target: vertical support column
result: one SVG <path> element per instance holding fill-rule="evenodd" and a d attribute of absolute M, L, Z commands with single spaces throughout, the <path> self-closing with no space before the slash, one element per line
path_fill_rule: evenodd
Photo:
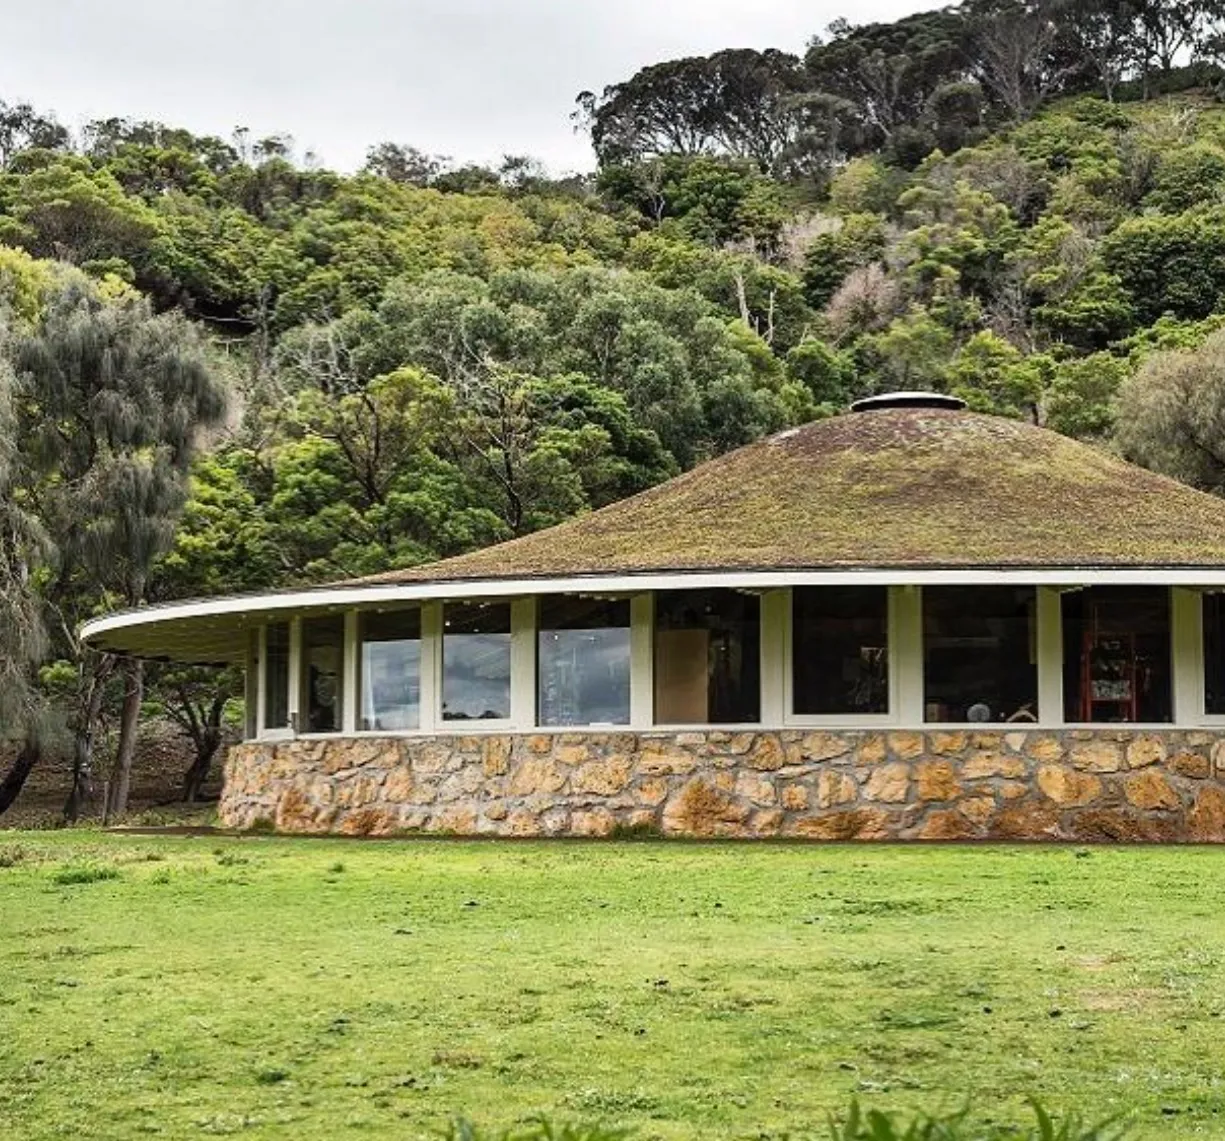
<path fill-rule="evenodd" d="M 921 587 L 910 585 L 890 587 L 892 637 L 890 649 L 891 675 L 895 696 L 894 701 L 896 720 L 905 727 L 920 728 L 924 725 L 923 643 L 922 632 L 922 602 Z"/>
<path fill-rule="evenodd" d="M 783 728 L 787 713 L 786 690 L 786 669 L 789 616 L 790 590 L 780 589 L 765 591 L 761 597 L 761 648 L 761 723 L 764 728 Z"/>
<path fill-rule="evenodd" d="M 288 681 L 288 717 L 290 729 L 295 736 L 301 731 L 304 681 L 303 674 L 303 621 L 301 617 L 293 617 L 289 624 Z"/>
<path fill-rule="evenodd" d="M 344 621 L 342 722 L 343 732 L 350 735 L 360 728 L 359 690 L 360 676 L 359 631 L 360 614 L 355 610 L 345 611 Z"/>
<path fill-rule="evenodd" d="M 267 671 L 266 667 L 267 637 L 267 625 L 261 625 L 255 633 L 255 703 L 255 734 L 257 738 L 262 735 L 266 723 L 267 709 Z"/>
<path fill-rule="evenodd" d="M 1062 603 L 1062 594 L 1057 588 L 1041 586 L 1036 590 L 1036 653 L 1038 700 L 1037 715 L 1040 725 L 1056 727 L 1064 723 Z"/>
<path fill-rule="evenodd" d="M 635 595 L 631 599 L 631 666 L 630 723 L 632 728 L 639 730 L 650 729 L 654 720 L 654 655 L 653 651 L 654 631 L 654 595 L 649 593 Z"/>
<path fill-rule="evenodd" d="M 537 602 L 535 597 L 515 599 L 511 605 L 511 718 L 513 729 L 520 731 L 531 730 L 537 722 L 536 697 L 536 648 Z"/>
<path fill-rule="evenodd" d="M 1201 724 L 1205 715 L 1205 695 L 1203 681 L 1203 608 L 1201 593 L 1192 589 L 1173 587 L 1170 595 L 1172 673 L 1172 718 L 1175 725 Z"/>
<path fill-rule="evenodd" d="M 443 619 L 443 602 L 429 601 L 421 605 L 421 658 L 419 686 L 419 729 L 424 732 L 433 732 L 442 727 L 441 714 L 441 703 Z"/>

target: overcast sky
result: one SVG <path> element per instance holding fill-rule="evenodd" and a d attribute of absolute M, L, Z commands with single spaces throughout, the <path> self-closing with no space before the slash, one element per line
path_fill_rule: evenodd
<path fill-rule="evenodd" d="M 511 0 L 0 0 L 0 100 L 28 100 L 73 127 L 97 117 L 151 118 L 226 137 L 241 123 L 257 137 L 279 131 L 294 135 L 299 154 L 312 149 L 328 166 L 355 169 L 371 143 L 392 139 L 465 161 L 495 161 L 504 153 L 533 154 L 558 172 L 591 167 L 590 149 L 568 120 L 576 93 L 620 81 L 647 63 L 729 47 L 778 47 L 800 53 L 811 36 L 841 14 L 866 23 L 937 5 L 915 0 Z"/>

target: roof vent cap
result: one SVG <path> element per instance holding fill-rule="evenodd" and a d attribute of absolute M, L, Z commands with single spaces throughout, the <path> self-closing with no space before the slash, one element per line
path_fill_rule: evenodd
<path fill-rule="evenodd" d="M 852 412 L 867 412 L 886 409 L 905 408 L 924 408 L 950 410 L 963 410 L 967 407 L 966 401 L 957 396 L 925 391 L 899 391 L 862 398 L 852 403 L 850 407 Z"/>

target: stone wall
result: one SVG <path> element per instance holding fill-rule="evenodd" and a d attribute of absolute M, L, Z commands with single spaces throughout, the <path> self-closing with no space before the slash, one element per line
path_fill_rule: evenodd
<path fill-rule="evenodd" d="M 513 836 L 604 836 L 620 830 L 679 836 L 788 837 L 828 840 L 917 840 L 1225 841 L 1225 734 L 1200 731 L 1029 730 L 1013 732 L 753 732 L 496 734 L 431 738 L 357 738 L 237 745 L 228 754 L 220 819 L 229 828 L 272 826 L 283 831 L 381 835 L 412 832 Z"/>

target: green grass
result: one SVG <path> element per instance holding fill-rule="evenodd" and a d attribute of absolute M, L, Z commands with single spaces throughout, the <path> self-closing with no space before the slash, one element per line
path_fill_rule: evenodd
<path fill-rule="evenodd" d="M 826 1138 L 826 1114 L 851 1102 L 887 1110 L 953 1110 L 969 1100 L 975 1120 L 1031 1122 L 1030 1094 L 1056 1113 L 1133 1116 L 1135 1137 L 1225 1137 L 1225 850 L 1160 848 L 842 847 L 632 842 L 602 844 L 318 841 L 116 836 L 75 832 L 11 834 L 0 842 L 0 1137 L 19 1139 L 235 1136 L 300 1140 L 432 1137 L 455 1114 L 495 1130 L 542 1112 L 557 1120 L 632 1126 L 639 1138 Z"/>

